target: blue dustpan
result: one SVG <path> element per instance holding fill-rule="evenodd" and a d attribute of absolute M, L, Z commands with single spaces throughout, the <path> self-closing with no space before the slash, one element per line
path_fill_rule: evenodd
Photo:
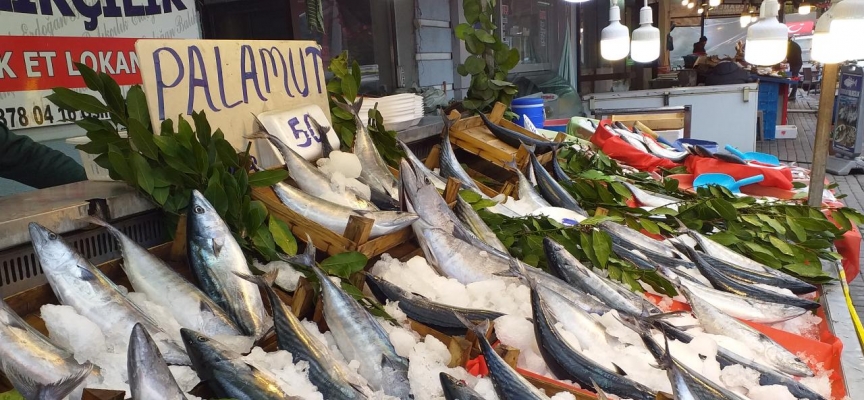
<path fill-rule="evenodd" d="M 737 181 L 730 175 L 719 173 L 708 173 L 699 175 L 694 181 L 693 185 L 694 188 L 703 187 L 711 185 L 715 185 L 722 186 L 734 193 L 740 193 L 740 187 L 760 182 L 764 180 L 764 175 L 757 175 Z"/>
<path fill-rule="evenodd" d="M 769 154 L 758 152 L 742 152 L 733 146 L 727 144 L 725 147 L 726 150 L 735 155 L 746 161 L 756 161 L 765 164 L 776 166 L 780 166 L 780 160 L 776 156 Z"/>

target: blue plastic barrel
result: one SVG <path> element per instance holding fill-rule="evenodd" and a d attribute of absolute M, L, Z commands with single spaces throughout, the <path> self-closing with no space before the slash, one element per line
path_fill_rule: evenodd
<path fill-rule="evenodd" d="M 524 127 L 525 125 L 523 115 L 527 115 L 536 128 L 543 128 L 545 120 L 544 101 L 542 98 L 519 98 L 513 100 L 511 104 L 511 108 L 518 117 L 516 123 Z"/>

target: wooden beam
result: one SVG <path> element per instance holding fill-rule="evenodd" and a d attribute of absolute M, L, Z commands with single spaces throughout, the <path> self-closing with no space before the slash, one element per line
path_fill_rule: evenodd
<path fill-rule="evenodd" d="M 831 129 L 835 96 L 835 90 L 838 79 L 839 64 L 824 64 L 821 88 L 821 93 L 819 102 L 811 172 L 808 201 L 809 205 L 815 207 L 821 206 L 823 196 L 824 184 L 831 133 Z"/>

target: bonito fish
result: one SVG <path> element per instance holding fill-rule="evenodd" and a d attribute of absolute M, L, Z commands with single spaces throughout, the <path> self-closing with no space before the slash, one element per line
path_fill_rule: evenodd
<path fill-rule="evenodd" d="M 359 373 L 366 379 L 373 390 L 383 390 L 387 395 L 409 400 L 411 391 L 408 379 L 408 361 L 397 354 L 386 332 L 365 308 L 338 286 L 317 266 L 312 267 L 320 283 L 324 306 L 324 317 L 338 347 L 347 360 L 356 360 L 360 362 Z"/>
<path fill-rule="evenodd" d="M 149 300 L 169 310 L 181 326 L 200 331 L 210 336 L 221 335 L 241 335 L 240 330 L 228 314 L 204 293 L 160 259 L 148 251 L 115 227 L 100 219 L 92 217 L 87 220 L 91 223 L 105 227 L 118 241 L 123 254 L 122 268 L 136 292 L 144 293 Z"/>
<path fill-rule="evenodd" d="M 0 299 L 0 367 L 17 391 L 27 400 L 62 399 L 75 389 L 93 373 L 94 366 L 90 363 L 79 364 L 70 352 L 58 346 L 33 328 Z"/>
<path fill-rule="evenodd" d="M 236 324 L 242 329 L 244 334 L 258 338 L 264 335 L 272 324 L 267 314 L 259 291 L 256 285 L 238 278 L 234 273 L 251 274 L 248 264 L 240 246 L 235 239 L 231 231 L 213 207 L 201 193 L 194 189 L 187 217 L 187 249 L 190 266 L 198 278 L 204 292 L 223 309 L 229 313 Z"/>
<path fill-rule="evenodd" d="M 169 368 L 148 332 L 141 324 L 136 324 L 133 328 L 127 353 L 127 362 L 128 378 L 132 399 L 139 400 L 186 400 L 186 396 L 178 385 Z"/>
<path fill-rule="evenodd" d="M 192 360 L 193 368 L 201 380 L 206 382 L 219 398 L 228 398 L 240 400 L 303 400 L 298 397 L 288 395 L 281 389 L 276 378 L 271 372 L 262 370 L 241 360 L 241 355 L 229 349 L 222 344 L 207 337 L 200 333 L 183 328 L 181 334 L 185 345 Z"/>
<path fill-rule="evenodd" d="M 337 234 L 343 234 L 352 215 L 366 217 L 374 220 L 370 238 L 374 238 L 394 232 L 408 226 L 418 218 L 416 214 L 397 211 L 371 211 L 353 210 L 347 207 L 311 196 L 300 190 L 281 181 L 273 186 L 274 191 L 282 203 L 296 213 L 317 223 Z"/>
<path fill-rule="evenodd" d="M 30 223 L 29 228 L 32 243 L 43 270 L 52 290 L 61 304 L 71 306 L 76 312 L 92 321 L 105 333 L 119 329 L 124 332 L 131 332 L 136 323 L 140 323 L 153 333 L 164 332 L 154 321 L 120 292 L 119 288 L 100 271 L 57 234 L 36 223 Z M 158 342 L 167 362 L 188 365 L 189 359 L 179 345 L 172 340 L 163 340 Z M 125 341 L 128 337 L 118 338 Z"/>
<path fill-rule="evenodd" d="M 387 194 L 394 199 L 398 199 L 398 185 L 396 179 L 390 172 L 387 165 L 378 151 L 367 129 L 363 123 L 358 113 L 362 105 L 362 98 L 352 107 L 341 103 L 336 104 L 341 108 L 354 116 L 356 126 L 353 151 L 360 161 L 362 169 L 360 179 L 364 183 L 369 185 L 371 190 L 377 190 Z"/>
<path fill-rule="evenodd" d="M 346 400 L 353 399 L 366 399 L 365 393 L 371 393 L 360 376 L 346 365 L 333 357 L 326 345 L 310 334 L 301 322 L 285 304 L 273 289 L 272 285 L 276 278 L 277 270 L 262 276 L 239 276 L 256 284 L 266 291 L 273 311 L 274 323 L 279 349 L 287 351 L 293 355 L 294 362 L 305 361 L 309 363 L 309 377 L 310 381 L 326 399 Z"/>

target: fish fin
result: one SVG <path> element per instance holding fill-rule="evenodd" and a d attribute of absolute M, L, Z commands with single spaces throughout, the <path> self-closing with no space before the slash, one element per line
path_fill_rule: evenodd
<path fill-rule="evenodd" d="M 589 378 L 597 394 L 598 400 L 608 400 L 608 398 L 606 394 L 599 386 L 594 380 L 593 378 Z"/>
<path fill-rule="evenodd" d="M 399 367 L 404 365 L 403 360 L 395 360 L 389 357 L 385 354 L 382 354 L 381 362 L 380 364 L 382 368 L 387 368 L 391 369 L 395 371 L 402 369 Z"/>
<path fill-rule="evenodd" d="M 263 288 L 267 288 L 272 287 L 275 281 L 279 271 L 278 269 L 274 269 L 262 275 L 255 275 L 245 274 L 238 272 L 234 271 L 233 274 L 242 279 L 257 285 L 258 286 Z"/>
<path fill-rule="evenodd" d="M 512 160 L 505 162 L 505 167 L 515 172 L 516 171 L 518 170 L 518 166 L 516 162 L 515 155 L 514 158 Z"/>
<path fill-rule="evenodd" d="M 488 330 L 490 323 L 491 322 L 487 319 L 480 323 L 476 324 L 467 319 L 467 317 L 462 314 L 458 312 L 454 311 L 454 314 L 459 321 L 467 328 L 474 332 L 476 335 L 485 337 L 486 333 Z"/>
<path fill-rule="evenodd" d="M 439 114 L 442 118 L 444 123 L 444 128 L 442 131 L 442 137 L 446 139 L 449 139 L 449 133 L 450 129 L 455 122 L 454 120 L 450 119 L 448 114 L 439 109 Z"/>
<path fill-rule="evenodd" d="M 80 268 L 81 272 L 81 279 L 85 281 L 92 281 L 96 280 L 96 276 L 93 271 L 92 271 L 88 268 L 84 266 L 78 265 L 76 265 L 79 270 Z"/>
<path fill-rule="evenodd" d="M 214 255 L 214 256 L 218 257 L 224 245 L 224 241 L 223 243 L 218 243 L 216 238 L 212 238 L 211 241 L 212 249 L 211 249 Z"/>
<path fill-rule="evenodd" d="M 647 316 L 642 317 L 652 320 L 657 320 L 661 319 L 677 317 L 683 315 L 689 315 L 691 311 L 677 310 L 679 311 L 674 311 L 658 314 Z"/>
<path fill-rule="evenodd" d="M 621 376 L 627 376 L 627 373 L 619 366 L 613 362 L 610 364 L 612 364 L 614 368 L 616 373 Z"/>
<path fill-rule="evenodd" d="M 664 339 L 664 351 L 661 358 L 660 363 L 660 368 L 665 369 L 671 367 L 672 363 L 672 359 L 671 354 L 669 348 L 669 341 L 664 331 L 663 335 Z"/>
<path fill-rule="evenodd" d="M 10 367 L 7 372 L 7 376 L 19 393 L 26 399 L 60 399 L 64 398 L 84 381 L 91 373 L 93 366 L 90 362 L 83 364 L 84 368 L 76 373 L 53 383 L 43 384 L 37 382 L 29 376 L 25 376 L 19 371 Z"/>
<path fill-rule="evenodd" d="M 536 150 L 536 145 L 528 145 L 523 142 L 522 145 L 523 146 L 524 146 L 529 153 L 533 154 Z"/>

